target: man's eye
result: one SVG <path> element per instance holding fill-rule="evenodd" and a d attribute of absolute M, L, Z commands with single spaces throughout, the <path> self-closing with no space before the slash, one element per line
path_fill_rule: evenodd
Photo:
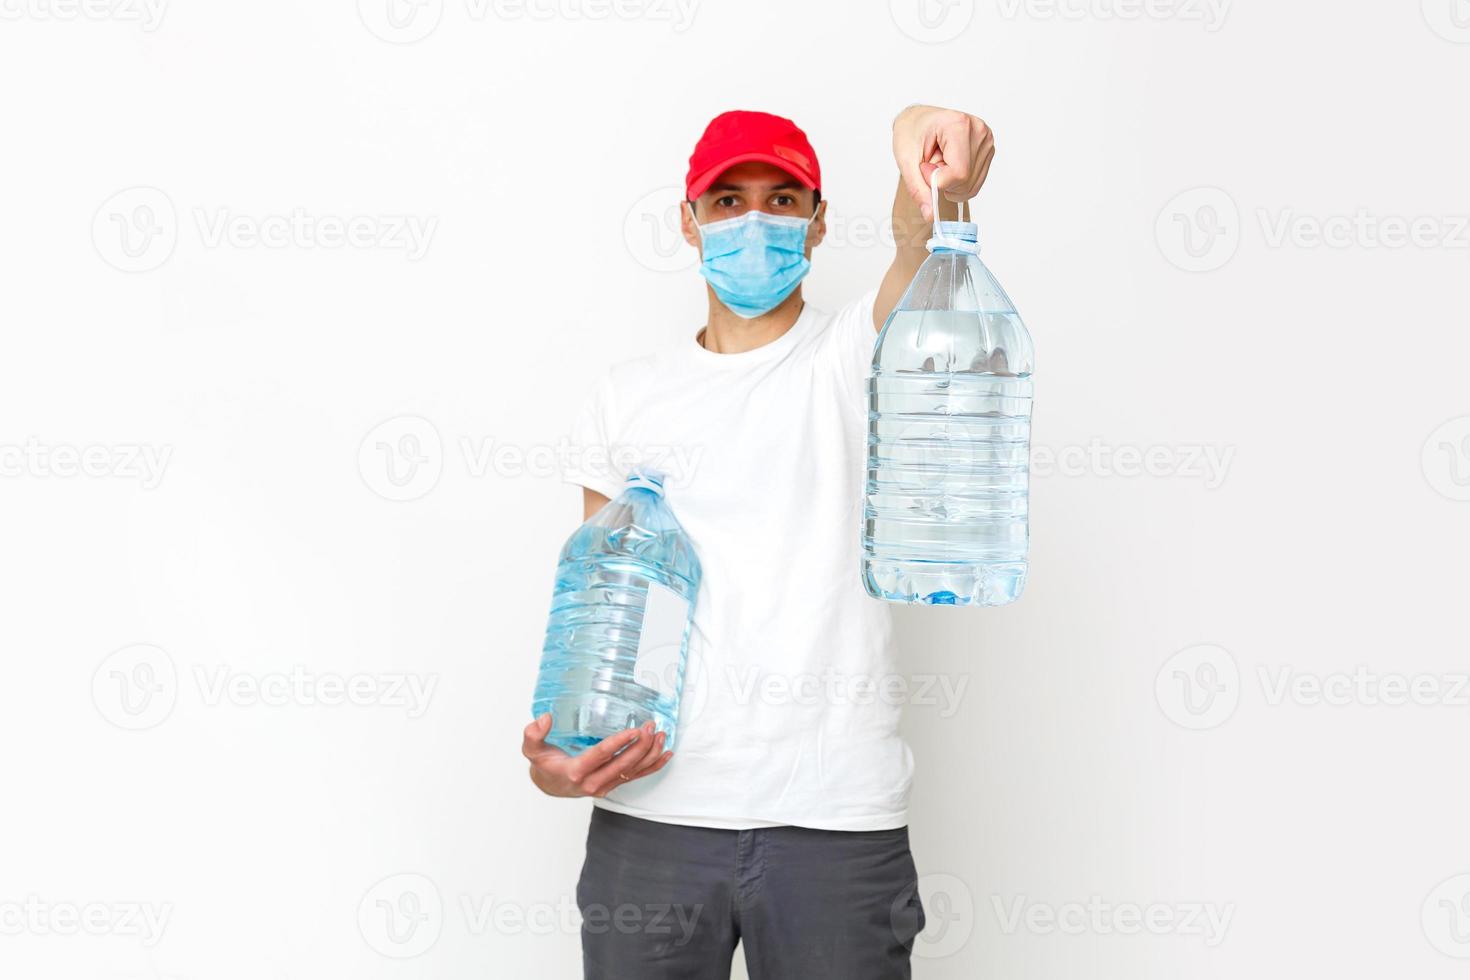
<path fill-rule="evenodd" d="M 736 206 L 739 200 L 732 196 L 726 196 L 718 199 L 717 198 L 716 205 L 721 208 L 732 208 Z"/>
<path fill-rule="evenodd" d="M 785 208 L 794 207 L 796 203 L 796 199 L 790 195 L 777 195 L 773 200 L 774 207 Z"/>

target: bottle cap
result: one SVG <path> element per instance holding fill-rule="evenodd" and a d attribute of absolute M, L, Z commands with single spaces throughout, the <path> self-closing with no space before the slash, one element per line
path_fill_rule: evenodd
<path fill-rule="evenodd" d="M 663 484 L 664 478 L 662 474 L 646 470 L 636 469 L 628 476 L 625 484 L 626 488 L 639 488 L 651 491 L 662 498 L 664 492 Z"/>

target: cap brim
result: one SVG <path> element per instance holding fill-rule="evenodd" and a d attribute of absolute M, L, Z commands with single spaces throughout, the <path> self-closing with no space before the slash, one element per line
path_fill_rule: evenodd
<path fill-rule="evenodd" d="M 817 189 L 817 185 L 809 175 L 796 168 L 792 162 L 772 153 L 751 152 L 736 155 L 706 170 L 687 187 L 687 196 L 692 200 L 703 194 L 720 175 L 735 165 L 746 162 L 763 162 L 776 166 L 797 179 L 808 189 L 813 190 Z"/>

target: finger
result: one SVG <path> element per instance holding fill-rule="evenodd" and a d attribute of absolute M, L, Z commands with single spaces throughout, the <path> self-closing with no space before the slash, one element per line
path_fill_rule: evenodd
<path fill-rule="evenodd" d="M 670 750 L 661 754 L 655 762 L 636 775 L 630 778 L 630 781 L 647 777 L 652 775 L 659 771 L 671 760 L 674 753 Z"/>
<path fill-rule="evenodd" d="M 933 165 L 919 160 L 905 161 L 900 164 L 901 173 L 905 187 L 925 218 L 929 218 L 929 175 L 935 169 Z"/>
<path fill-rule="evenodd" d="M 929 178 L 935 167 L 942 160 L 931 130 L 910 138 L 896 136 L 894 146 L 895 155 L 905 187 L 926 218 L 932 216 L 928 214 L 930 197 Z"/>
<path fill-rule="evenodd" d="M 620 780 L 594 794 L 599 798 L 605 797 L 619 786 L 650 776 L 658 772 L 671 760 L 674 753 L 670 751 L 662 753 L 655 758 L 653 762 L 634 774 L 630 774 L 628 780 Z"/>
<path fill-rule="evenodd" d="M 972 117 L 966 116 L 947 122 L 938 129 L 936 142 L 944 163 L 945 177 L 942 187 L 961 188 L 968 184 L 971 174 L 971 156 L 973 131 L 971 124 Z"/>
<path fill-rule="evenodd" d="M 614 788 L 617 783 L 625 781 L 624 776 L 631 777 L 632 773 L 641 767 L 659 740 L 654 734 L 652 722 L 647 722 L 640 730 L 640 737 L 644 740 L 642 744 L 636 745 L 610 761 L 582 780 L 582 790 L 590 795 L 597 795 Z"/>
<path fill-rule="evenodd" d="M 974 186 L 973 194 L 977 194 L 985 182 L 994 157 L 995 151 L 993 145 L 980 164 Z"/>
<path fill-rule="evenodd" d="M 597 771 L 607 764 L 616 754 L 634 743 L 644 734 L 642 728 L 632 728 L 606 738 L 581 753 L 568 768 L 566 774 L 571 781 L 580 786 L 585 785 Z"/>
<path fill-rule="evenodd" d="M 646 773 L 649 768 L 658 762 L 659 758 L 663 755 L 666 742 L 666 733 L 660 731 L 650 742 L 649 748 L 637 766 L 623 772 L 631 779 L 635 779 Z"/>
<path fill-rule="evenodd" d="M 994 152 L 993 146 L 984 150 L 977 158 L 972 170 L 972 178 L 964 185 L 944 185 L 944 194 L 947 200 L 954 202 L 967 201 L 977 195 L 986 178 Z"/>
<path fill-rule="evenodd" d="M 523 753 L 526 757 L 530 758 L 546 749 L 545 740 L 551 728 L 552 717 L 550 712 L 546 712 L 527 725 L 523 733 Z"/>

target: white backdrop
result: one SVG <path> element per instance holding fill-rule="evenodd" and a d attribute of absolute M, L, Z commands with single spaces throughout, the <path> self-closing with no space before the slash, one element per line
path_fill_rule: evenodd
<path fill-rule="evenodd" d="M 687 153 L 707 118 L 732 106 L 780 111 L 806 127 L 822 158 L 831 223 L 807 296 L 830 308 L 878 280 L 894 180 L 888 121 L 918 100 L 976 111 L 994 124 L 1000 152 L 978 207 L 986 258 L 1018 303 L 1038 343 L 1033 575 L 1023 602 L 1001 610 L 900 610 L 916 776 L 912 833 L 931 921 L 915 957 L 920 978 L 1461 977 L 1470 953 L 1470 843 L 1462 752 L 1470 707 L 1463 613 L 1470 491 L 1464 94 L 1470 86 L 1470 11 L 1463 0 L 1417 4 L 1176 0 L 912 0 L 859 4 L 713 0 L 448 0 L 227 4 L 162 0 L 3 0 L 0 465 L 5 790 L 0 812 L 0 975 L 33 978 L 576 977 L 579 947 L 571 907 L 588 805 L 537 796 L 518 754 L 557 549 L 579 515 L 579 494 L 549 476 L 548 457 L 596 373 L 702 323 L 703 287 L 671 222 Z"/>

